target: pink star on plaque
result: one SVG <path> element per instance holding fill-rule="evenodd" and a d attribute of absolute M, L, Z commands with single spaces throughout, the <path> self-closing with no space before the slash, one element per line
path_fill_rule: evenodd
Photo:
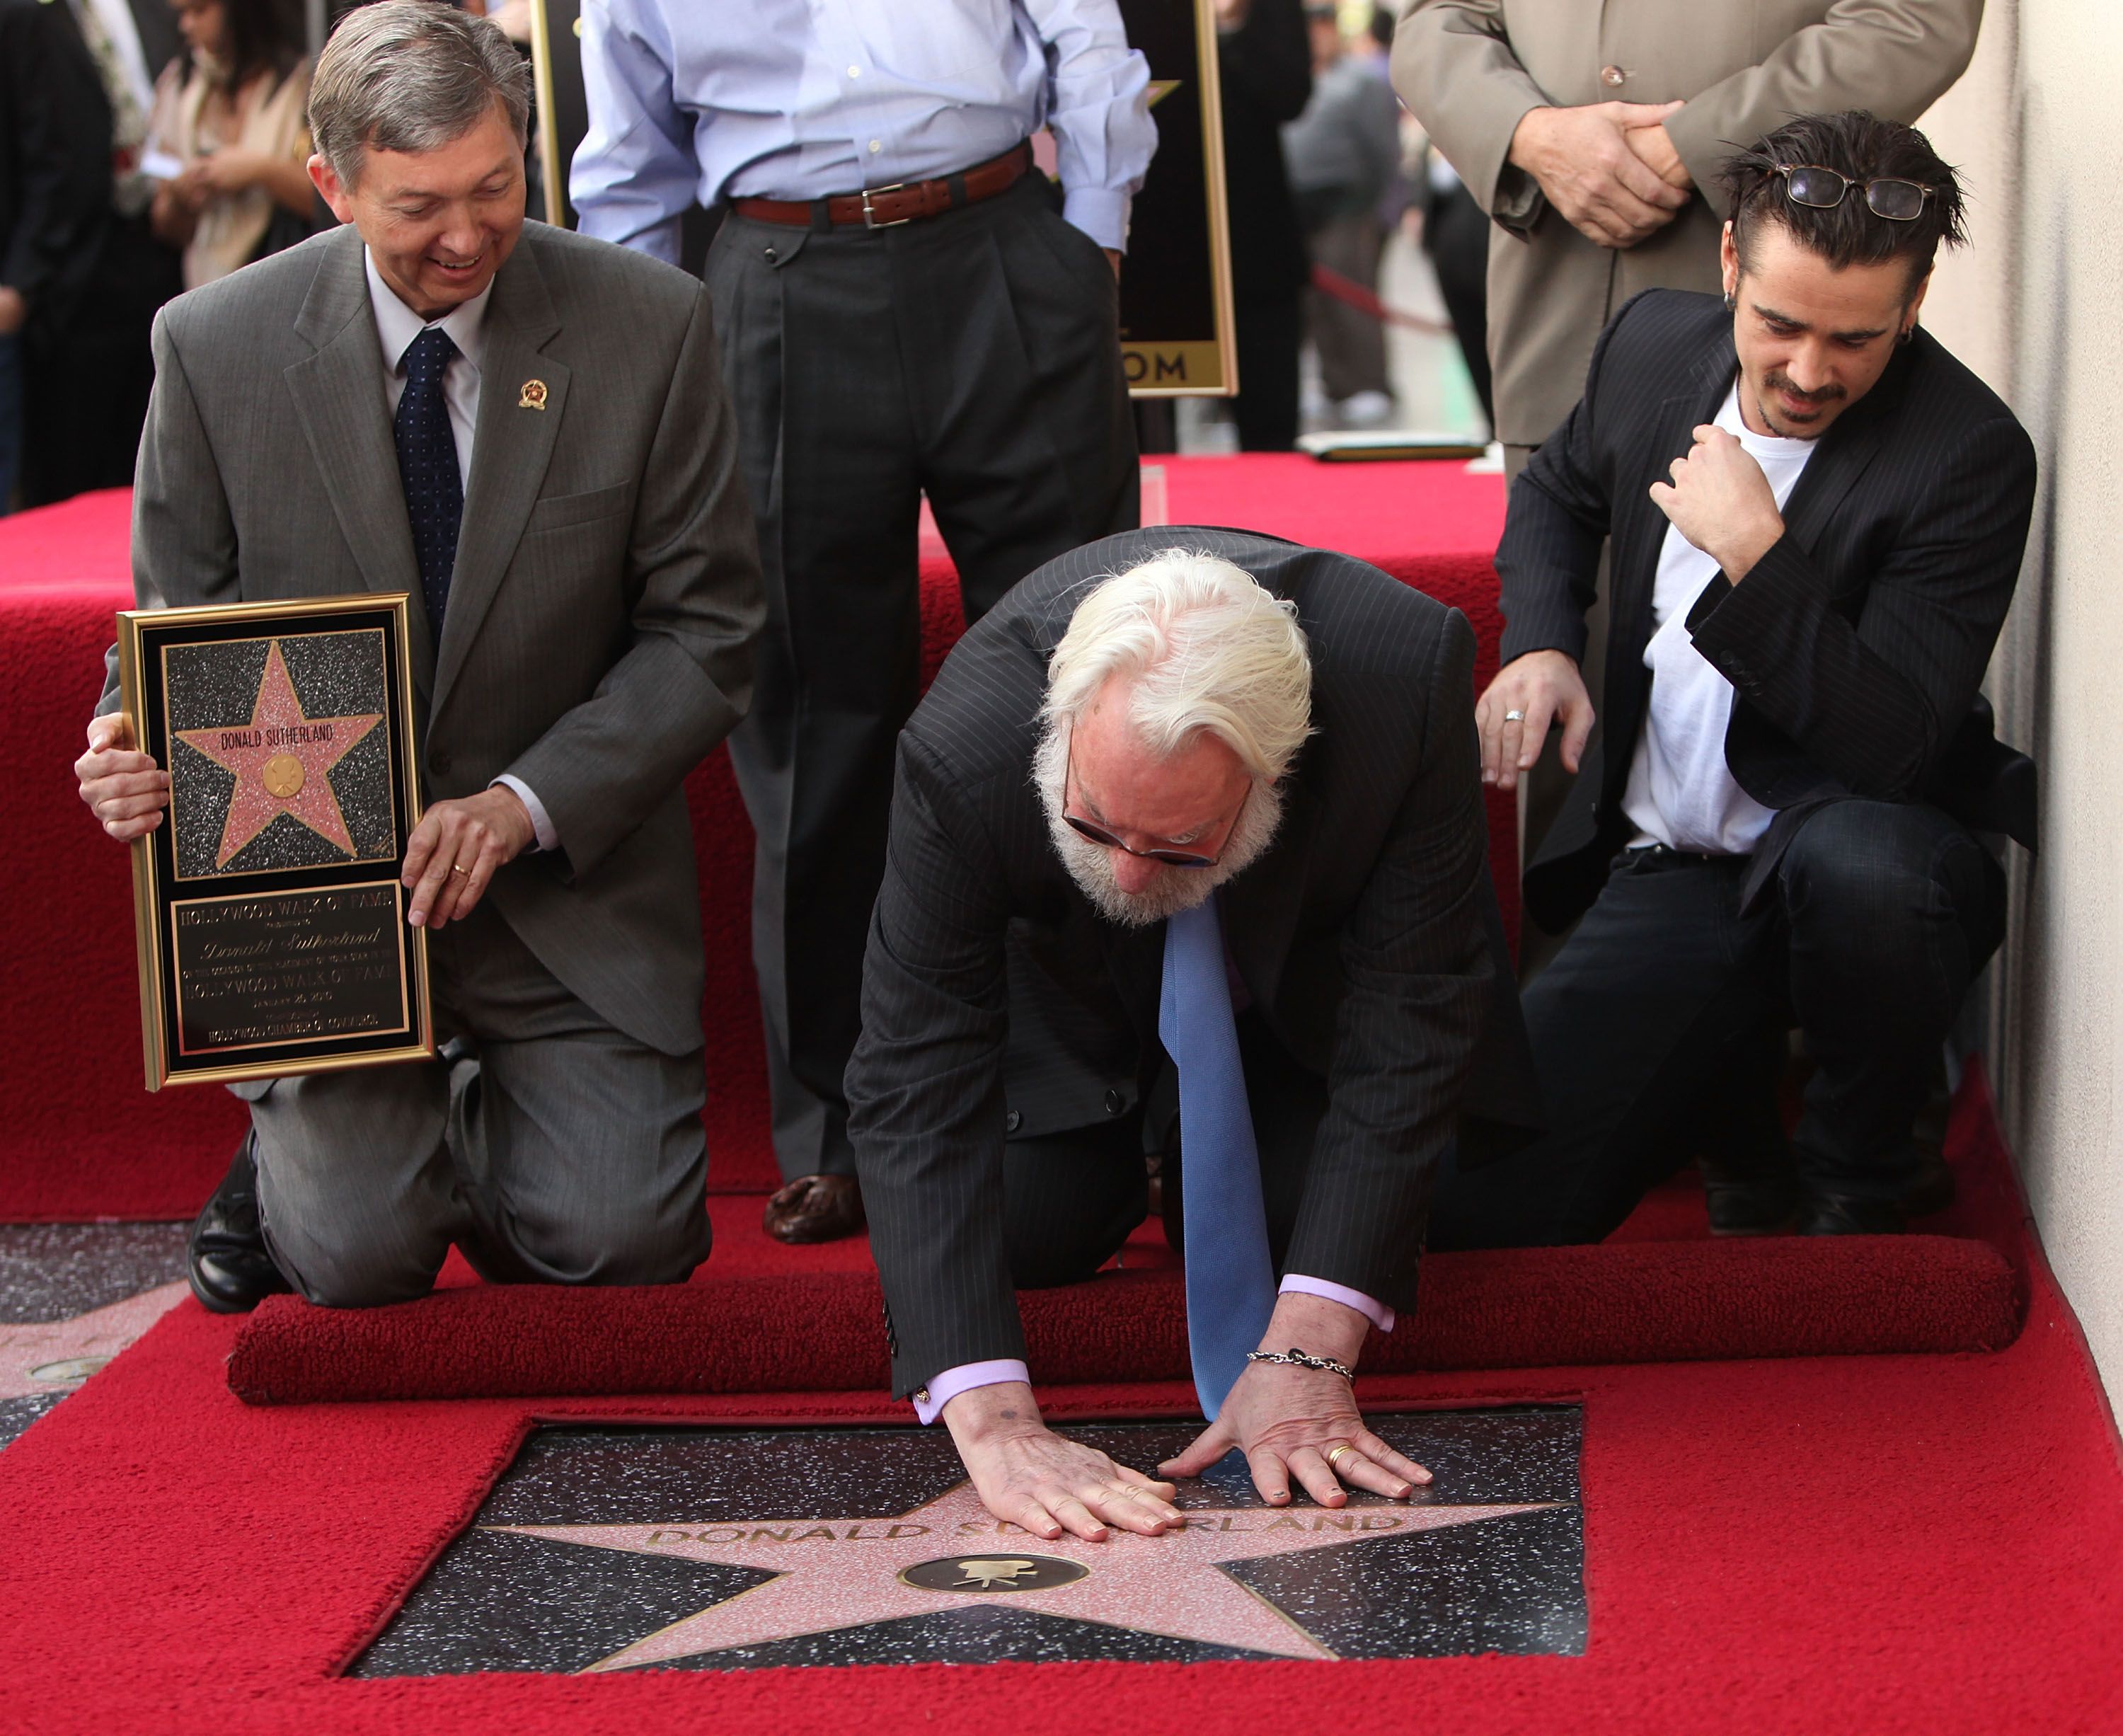
<path fill-rule="evenodd" d="M 355 848 L 330 780 L 329 772 L 381 721 L 383 714 L 312 719 L 303 712 L 276 639 L 272 641 L 250 722 L 235 728 L 191 730 L 176 732 L 178 739 L 236 775 L 236 782 L 214 866 L 219 870 L 281 814 L 288 814 L 353 857 Z"/>
<path fill-rule="evenodd" d="M 1039 1539 L 989 1514 L 968 1482 L 898 1518 L 644 1525 L 509 1525 L 489 1528 L 571 1544 L 752 1568 L 778 1576 L 661 1630 L 589 1666 L 599 1673 L 911 1616 L 971 1603 L 1019 1608 L 1146 1633 L 1291 1658 L 1329 1660 L 1337 1655 L 1287 1616 L 1222 1570 L 1222 1565 L 1542 1511 L 1558 1504 L 1188 1509 L 1183 1526 L 1152 1538 L 1114 1530 L 1105 1543 Z"/>

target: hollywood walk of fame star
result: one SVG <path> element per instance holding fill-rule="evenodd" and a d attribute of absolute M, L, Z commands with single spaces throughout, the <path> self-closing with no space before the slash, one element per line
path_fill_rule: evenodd
<path fill-rule="evenodd" d="M 588 1666 L 600 1673 L 916 1616 L 973 1603 L 1020 1608 L 1132 1630 L 1296 1659 L 1329 1659 L 1337 1655 L 1280 1610 L 1220 1569 L 1225 1565 L 1545 1510 L 1558 1503 L 1310 1508 L 1216 1508 L 1186 1510 L 1184 1526 L 1152 1538 L 1114 1530 L 1103 1544 L 1067 1537 L 1049 1542 L 992 1518 L 967 1482 L 897 1518 L 645 1525 L 504 1525 L 486 1528 L 577 1545 L 773 1571 L 777 1577 L 677 1621 Z"/>
<path fill-rule="evenodd" d="M 237 776 L 214 867 L 219 870 L 282 813 L 288 814 L 353 857 L 354 847 L 328 773 L 382 721 L 383 714 L 312 719 L 303 712 L 276 639 L 272 641 L 250 721 L 240 728 L 188 730 L 176 732 L 178 739 Z"/>

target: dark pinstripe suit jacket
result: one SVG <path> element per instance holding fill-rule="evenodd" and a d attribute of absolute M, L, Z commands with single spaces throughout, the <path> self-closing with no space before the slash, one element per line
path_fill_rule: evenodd
<path fill-rule="evenodd" d="M 1779 815 L 1757 852 L 1745 896 L 1756 899 L 1801 820 L 1821 802 L 1851 797 L 1933 802 L 1973 827 L 2035 843 L 2033 765 L 1993 738 L 1989 706 L 1977 691 L 2016 585 L 2032 507 L 2036 463 L 2030 439 L 2003 402 L 1920 328 L 1872 388 L 1825 434 L 1785 507 L 1786 534 L 1736 587 L 1717 577 L 1689 613 L 1694 645 L 1737 690 L 1725 749 L 1735 781 Z M 1526 906 L 1545 927 L 1559 929 L 1591 904 L 1631 828 L 1620 807 L 1649 689 L 1643 659 L 1652 631 L 1653 584 L 1668 521 L 1647 494 L 1721 406 L 1737 368 L 1730 313 L 1711 295 L 1652 290 L 1628 303 L 1599 340 L 1582 401 L 1515 484 L 1497 561 L 1507 622 L 1502 657 L 1558 648 L 1582 660 L 1601 540 L 1612 536 L 1610 620 L 1601 739 L 1525 878 Z"/>
<path fill-rule="evenodd" d="M 1132 1106 L 1162 1058 L 1156 1034 L 1165 929 L 1125 930 L 1096 916 L 1054 852 L 1030 774 L 1049 656 L 1090 584 L 1174 544 L 1224 555 L 1297 606 L 1312 650 L 1315 734 L 1287 777 L 1284 823 L 1272 848 L 1221 891 L 1228 945 L 1257 1009 L 1291 1055 L 1328 1079 L 1329 1095 L 1288 1258 L 1291 1268 L 1411 1307 L 1432 1164 L 1462 1110 L 1507 1124 L 1535 1119 L 1530 1061 L 1490 882 L 1471 711 L 1474 636 L 1464 617 L 1359 561 L 1264 537 L 1213 529 L 1127 532 L 1057 559 L 1024 580 L 960 642 L 901 738 L 887 873 L 873 918 L 863 997 L 864 1029 L 847 1075 L 851 1128 L 887 1305 L 897 1391 L 907 1392 L 948 1366 L 1024 1354 L 1001 1230 L 1005 1128 L 1024 1136 L 1095 1123 Z"/>

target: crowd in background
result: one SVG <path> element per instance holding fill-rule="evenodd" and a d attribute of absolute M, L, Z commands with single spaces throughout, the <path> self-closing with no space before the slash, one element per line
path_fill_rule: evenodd
<path fill-rule="evenodd" d="M 311 150 L 305 112 L 308 80 L 301 7 L 289 0 L 0 0 L 0 504 L 38 504 L 129 481 L 152 377 L 148 326 L 162 302 L 307 237 L 321 220 L 304 167 Z"/>
<path fill-rule="evenodd" d="M 307 18 L 303 0 L 0 0 L 0 514 L 130 481 L 152 375 L 148 337 L 154 313 L 166 301 L 301 241 L 334 221 L 309 181 Z M 527 16 L 500 19 L 513 39 L 528 41 Z M 337 0 L 324 13 L 331 22 L 351 7 Z"/>

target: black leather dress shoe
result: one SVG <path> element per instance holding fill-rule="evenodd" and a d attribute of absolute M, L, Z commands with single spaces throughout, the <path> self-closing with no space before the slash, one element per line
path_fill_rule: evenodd
<path fill-rule="evenodd" d="M 1801 1205 L 1796 1232 L 1804 1236 L 1821 1236 L 1902 1233 L 1906 1228 L 1906 1215 L 1902 1203 L 1833 1194 L 1810 1194 Z"/>
<path fill-rule="evenodd" d="M 770 1197 L 763 1214 L 763 1227 L 771 1236 L 790 1244 L 812 1244 L 841 1239 L 858 1233 L 866 1226 L 866 1217 L 857 1178 L 849 1175 L 813 1175 L 790 1182 Z"/>
<path fill-rule="evenodd" d="M 1700 1161 L 1711 1233 L 1721 1236 L 1767 1236 L 1790 1232 L 1797 1222 L 1797 1233 L 1893 1233 L 1905 1228 L 1907 1222 L 1945 1211 L 1955 1200 L 1957 1186 L 1953 1172 L 1938 1152 L 1919 1147 L 1913 1178 L 1896 1203 L 1856 1202 L 1868 1208 L 1858 1215 L 1877 1217 L 1882 1212 L 1894 1212 L 1896 1220 L 1884 1231 L 1808 1229 L 1799 1220 L 1802 1209 L 1796 1173 L 1742 1175 L 1723 1171 L 1708 1158 Z M 1844 1212 L 1848 1203 L 1841 1195 L 1821 1196 L 1833 1203 L 1832 1212 Z"/>
<path fill-rule="evenodd" d="M 1799 1196 L 1795 1171 L 1779 1175 L 1747 1177 L 1719 1174 L 1706 1161 L 1701 1166 L 1711 1234 L 1719 1236 L 1763 1236 L 1785 1233 L 1791 1228 L 1798 1208 Z"/>
<path fill-rule="evenodd" d="M 1709 1210 L 1712 1235 L 1783 1235 L 1798 1214 L 1798 1172 L 1786 1152 L 1782 1164 L 1759 1163 L 1742 1171 L 1704 1158 L 1695 1166 L 1703 1172 L 1703 1203 Z"/>
<path fill-rule="evenodd" d="M 263 1239 L 256 1196 L 255 1136 L 247 1131 L 224 1178 L 194 1222 L 189 1246 L 188 1274 L 191 1291 L 204 1307 L 218 1313 L 239 1313 L 252 1310 L 265 1297 L 292 1289 L 273 1262 Z"/>

